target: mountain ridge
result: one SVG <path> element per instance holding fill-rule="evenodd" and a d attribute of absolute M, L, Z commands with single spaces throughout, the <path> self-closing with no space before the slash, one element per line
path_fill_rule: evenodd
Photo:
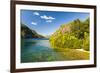
<path fill-rule="evenodd" d="M 45 38 L 45 37 L 39 34 L 34 30 L 30 29 L 29 27 L 22 23 L 21 24 L 21 37 L 24 38 Z"/>

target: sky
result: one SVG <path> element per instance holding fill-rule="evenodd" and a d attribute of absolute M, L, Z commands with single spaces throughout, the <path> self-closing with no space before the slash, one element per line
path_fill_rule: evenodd
<path fill-rule="evenodd" d="M 31 29 L 36 31 L 38 33 L 45 36 L 47 35 L 51 35 L 53 33 L 63 24 L 65 24 L 77 19 L 79 19 L 83 21 L 87 18 L 89 17 L 89 13 L 84 12 L 86 13 L 80 12 L 64 12 L 56 11 L 58 12 L 54 11 L 46 11 L 32 10 L 21 10 L 21 17 L 20 15 L 21 19 L 21 23 L 25 24 L 27 26 Z"/>

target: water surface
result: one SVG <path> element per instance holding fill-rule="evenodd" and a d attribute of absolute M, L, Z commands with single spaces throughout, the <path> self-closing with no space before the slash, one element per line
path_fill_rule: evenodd
<path fill-rule="evenodd" d="M 54 48 L 51 47 L 48 39 L 24 39 L 23 41 L 22 39 L 21 46 L 21 62 L 43 62 L 47 61 L 45 62 L 50 61 L 54 61 L 61 60 L 64 58 L 58 53 L 60 52 L 55 51 Z"/>
<path fill-rule="evenodd" d="M 53 48 L 51 47 L 48 39 L 23 39 L 21 42 L 21 61 L 22 63 L 26 63 L 29 62 L 27 63 L 32 62 L 46 62 L 50 61 L 48 62 L 53 61 L 61 61 L 76 60 L 89 60 L 90 54 L 89 56 L 89 52 L 86 52 L 74 49 L 60 48 Z"/>

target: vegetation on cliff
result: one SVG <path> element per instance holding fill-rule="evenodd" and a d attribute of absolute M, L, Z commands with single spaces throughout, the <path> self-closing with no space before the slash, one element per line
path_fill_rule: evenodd
<path fill-rule="evenodd" d="M 66 24 L 61 25 L 59 29 L 57 31 L 56 29 L 56 33 L 55 31 L 51 36 L 49 40 L 51 44 L 52 47 L 56 48 L 60 48 L 75 49 L 83 49 L 87 51 L 89 51 L 89 43 L 90 45 L 89 40 L 90 42 L 89 38 L 90 40 L 89 34 L 90 30 L 89 32 L 89 26 L 90 22 L 89 24 L 89 18 L 88 18 L 84 21 L 82 21 L 78 19 Z"/>

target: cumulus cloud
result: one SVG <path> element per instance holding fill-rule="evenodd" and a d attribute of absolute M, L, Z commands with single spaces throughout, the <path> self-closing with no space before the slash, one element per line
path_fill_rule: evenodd
<path fill-rule="evenodd" d="M 40 16 L 42 20 L 43 19 L 47 20 L 51 20 L 56 19 L 54 17 L 50 16 L 42 15 L 44 16 Z"/>
<path fill-rule="evenodd" d="M 37 12 L 33 12 L 33 14 L 38 16 L 41 15 Z"/>
<path fill-rule="evenodd" d="M 37 25 L 37 23 L 35 22 L 31 22 L 32 25 Z"/>

